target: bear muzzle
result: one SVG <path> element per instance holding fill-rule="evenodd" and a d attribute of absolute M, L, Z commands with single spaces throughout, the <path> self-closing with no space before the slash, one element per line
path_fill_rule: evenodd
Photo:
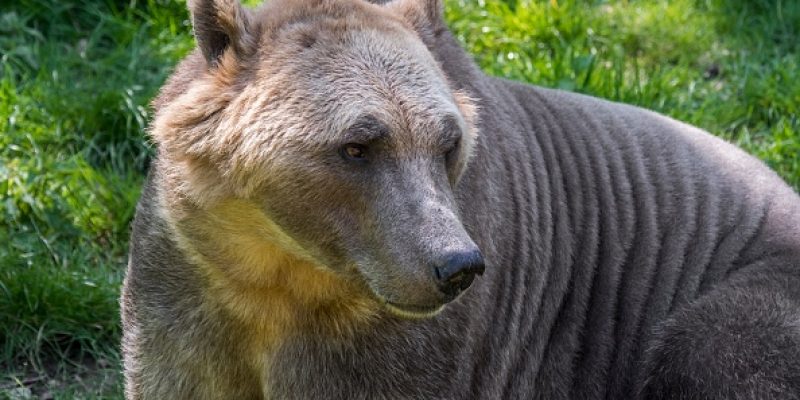
<path fill-rule="evenodd" d="M 439 290 L 446 296 L 447 302 L 451 301 L 468 288 L 470 287 L 476 275 L 482 275 L 485 270 L 485 265 L 483 257 L 480 251 L 476 248 L 471 250 L 453 253 L 449 254 L 440 265 L 434 266 L 434 272 Z"/>

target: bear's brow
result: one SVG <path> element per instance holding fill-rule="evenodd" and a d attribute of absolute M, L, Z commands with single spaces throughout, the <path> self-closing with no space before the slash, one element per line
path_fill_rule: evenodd
<path fill-rule="evenodd" d="M 363 115 L 358 118 L 345 132 L 344 136 L 347 141 L 366 143 L 381 140 L 389 136 L 390 131 L 387 125 L 383 123 L 375 117 L 371 115 Z"/>

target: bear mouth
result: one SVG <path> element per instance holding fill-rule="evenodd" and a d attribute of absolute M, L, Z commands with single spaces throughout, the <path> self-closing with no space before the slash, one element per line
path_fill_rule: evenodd
<path fill-rule="evenodd" d="M 415 319 L 430 318 L 436 316 L 444 309 L 445 305 L 443 304 L 431 306 L 424 306 L 404 304 L 387 301 L 385 303 L 386 308 L 393 314 L 402 318 Z"/>

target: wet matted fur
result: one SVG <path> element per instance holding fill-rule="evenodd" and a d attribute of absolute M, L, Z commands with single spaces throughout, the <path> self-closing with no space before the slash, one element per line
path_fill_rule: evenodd
<path fill-rule="evenodd" d="M 700 130 L 646 110 L 579 95 L 485 77 L 460 47 L 443 23 L 441 0 L 398 0 L 373 4 L 360 0 L 271 0 L 257 10 L 244 9 L 234 0 L 189 0 L 198 46 L 178 67 L 153 104 L 157 113 L 150 132 L 159 149 L 134 219 L 130 263 L 121 300 L 127 399 L 800 399 L 800 197 L 758 160 Z M 457 299 L 441 294 L 432 271 L 446 256 L 478 248 L 483 253 L 487 270 Z"/>

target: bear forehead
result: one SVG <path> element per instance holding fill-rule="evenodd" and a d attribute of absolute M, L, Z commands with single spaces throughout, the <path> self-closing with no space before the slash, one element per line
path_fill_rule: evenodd
<path fill-rule="evenodd" d="M 261 27 L 262 32 L 266 38 L 275 40 L 285 29 L 302 27 L 311 32 L 320 32 L 339 33 L 355 28 L 368 28 L 386 30 L 393 30 L 401 27 L 409 31 L 414 30 L 406 21 L 382 6 L 362 0 L 272 0 L 264 3 L 255 11 L 253 20 Z"/>
<path fill-rule="evenodd" d="M 357 20 L 348 20 L 348 16 L 319 16 L 319 20 L 311 14 L 287 24 L 271 34 L 263 34 L 257 69 L 261 88 L 269 88 L 270 94 L 279 93 L 282 101 L 292 103 L 303 109 L 305 122 L 317 121 L 327 126 L 329 133 L 342 132 L 366 115 L 375 117 L 391 127 L 394 133 L 411 132 L 437 125 L 449 116 L 458 114 L 450 87 L 438 64 L 415 33 L 401 24 L 386 23 L 382 24 L 362 23 Z M 295 113 L 301 110 L 293 108 Z"/>
<path fill-rule="evenodd" d="M 451 91 L 444 75 L 433 58 L 427 51 L 423 44 L 407 36 L 388 36 L 371 30 L 351 31 L 334 41 L 321 41 L 313 47 L 294 53 L 292 58 L 280 60 L 270 59 L 263 64 L 262 73 L 280 78 L 290 88 L 298 92 L 305 99 L 330 103 L 358 104 L 365 107 L 385 108 L 390 101 L 409 107 L 434 107 L 452 100 Z"/>

